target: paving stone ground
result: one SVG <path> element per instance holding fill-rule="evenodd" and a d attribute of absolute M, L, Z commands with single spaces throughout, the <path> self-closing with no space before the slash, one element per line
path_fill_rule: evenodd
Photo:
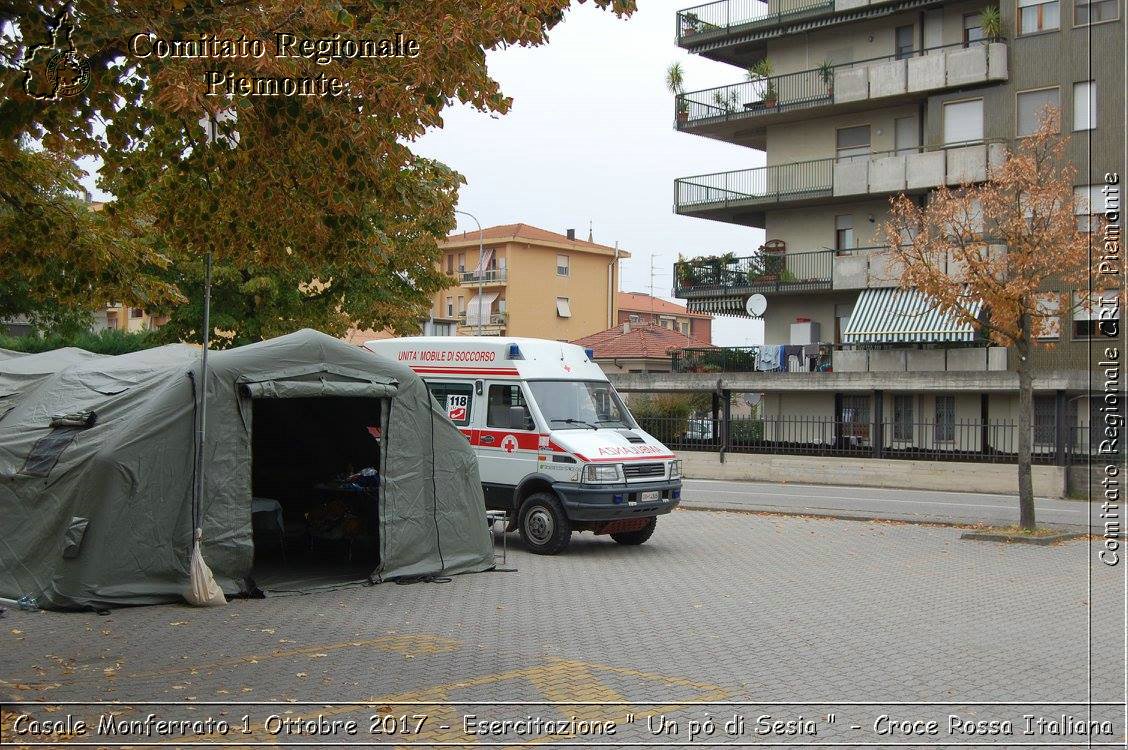
<path fill-rule="evenodd" d="M 681 510 L 663 519 L 650 543 L 633 549 L 584 534 L 560 557 L 531 556 L 511 537 L 509 571 L 456 577 L 448 583 L 360 586 L 309 594 L 234 601 L 225 607 L 205 610 L 173 605 L 114 610 L 110 615 L 11 612 L 0 623 L 0 699 L 11 701 L 193 701 L 195 708 L 131 705 L 114 709 L 124 717 L 224 718 L 237 726 L 245 714 L 251 731 L 222 737 L 226 742 L 389 743 L 383 746 L 440 747 L 442 742 L 466 742 L 464 714 L 493 718 L 531 716 L 617 721 L 618 733 L 601 739 L 620 743 L 688 741 L 689 721 L 714 718 L 722 735 L 695 737 L 694 747 L 776 742 L 841 747 L 860 742 L 939 747 L 970 741 L 1042 743 L 1038 747 L 1070 747 L 1090 738 L 1057 733 L 1022 735 L 1022 715 L 1087 717 L 1085 706 L 974 706 L 972 702 L 1122 701 L 1124 697 L 1124 568 L 1100 565 L 1086 540 L 1045 547 L 960 541 L 954 529 L 911 525 Z M 357 736 L 272 734 L 262 723 L 269 717 L 362 718 Z M 30 740 L 12 735 L 14 719 L 22 713 L 48 719 L 70 716 L 95 720 L 108 709 L 96 706 L 9 707 L 5 709 L 3 745 Z M 948 735 L 949 713 L 968 719 L 1017 719 L 1013 736 Z M 881 714 L 940 721 L 938 735 L 875 735 L 872 722 Z M 423 731 L 389 736 L 369 734 L 370 715 L 426 713 Z M 816 735 L 754 734 L 757 716 L 817 720 Z M 1096 707 L 1093 718 L 1113 721 L 1114 736 L 1093 739 L 1124 744 L 1124 709 Z M 421 706 L 422 701 L 576 702 L 574 705 Z M 663 716 L 678 723 L 677 735 L 651 735 L 645 718 Z M 473 738 L 488 746 L 522 746 L 519 734 Z M 821 703 L 786 706 L 701 705 L 702 701 Z M 742 732 L 725 736 L 722 724 L 738 713 L 747 719 Z M 548 747 L 565 740 L 595 745 L 590 736 L 538 736 Z M 236 701 L 324 701 L 321 705 L 238 705 Z M 959 706 L 892 706 L 896 702 L 948 702 Z M 370 702 L 362 706 L 329 705 L 343 701 Z M 89 734 L 74 739 L 109 741 Z"/>

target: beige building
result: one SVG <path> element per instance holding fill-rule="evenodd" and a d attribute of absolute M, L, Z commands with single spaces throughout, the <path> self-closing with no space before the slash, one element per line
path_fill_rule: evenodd
<path fill-rule="evenodd" d="M 460 282 L 436 295 L 424 332 L 429 335 L 495 335 L 526 336 L 571 341 L 615 325 L 620 260 L 631 256 L 614 247 L 576 238 L 574 230 L 559 234 L 525 224 L 512 224 L 484 228 L 481 239 L 482 253 L 479 259 L 479 232 L 472 231 L 451 235 L 441 244 L 441 269 Z"/>

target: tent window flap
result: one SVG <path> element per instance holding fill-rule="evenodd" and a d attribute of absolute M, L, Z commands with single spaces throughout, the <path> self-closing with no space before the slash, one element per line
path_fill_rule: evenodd
<path fill-rule="evenodd" d="M 322 397 L 367 397 L 384 398 L 394 396 L 397 388 L 394 383 L 355 382 L 324 380 L 318 381 L 278 380 L 247 383 L 243 384 L 244 392 L 253 398 L 299 398 Z"/>
<path fill-rule="evenodd" d="M 889 289 L 867 289 L 862 292 L 843 333 L 843 343 L 855 344 L 973 342 L 977 338 L 974 326 L 953 314 L 939 310 L 929 297 L 917 290 Z M 978 319 L 983 302 L 968 298 L 966 310 Z"/>

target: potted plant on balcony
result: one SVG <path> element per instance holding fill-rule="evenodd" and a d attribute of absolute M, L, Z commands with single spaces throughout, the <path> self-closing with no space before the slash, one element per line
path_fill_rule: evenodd
<path fill-rule="evenodd" d="M 980 26 L 985 37 L 990 42 L 997 42 L 1001 36 L 1001 15 L 998 6 L 988 6 L 983 8 L 980 14 Z"/>
<path fill-rule="evenodd" d="M 682 30 L 682 36 L 683 38 L 692 36 L 700 32 L 702 28 L 702 24 L 698 16 L 695 13 L 689 12 L 681 15 L 683 25 Z"/>
<path fill-rule="evenodd" d="M 778 99 L 774 80 L 772 79 L 773 69 L 772 64 L 767 58 L 763 58 L 752 65 L 747 72 L 747 79 L 753 83 L 755 89 L 760 93 L 762 106 L 770 108 L 775 107 Z"/>
<path fill-rule="evenodd" d="M 679 124 L 683 124 L 688 121 L 689 108 L 688 103 L 684 97 L 684 72 L 679 62 L 673 62 L 667 69 L 665 79 L 666 89 L 676 97 L 676 108 L 677 120 Z"/>
<path fill-rule="evenodd" d="M 829 59 L 824 59 L 817 70 L 820 78 L 826 87 L 828 96 L 833 97 L 834 71 L 833 62 Z"/>

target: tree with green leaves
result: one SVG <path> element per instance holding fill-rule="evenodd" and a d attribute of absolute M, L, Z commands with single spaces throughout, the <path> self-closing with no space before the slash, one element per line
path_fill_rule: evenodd
<path fill-rule="evenodd" d="M 89 68 L 89 82 L 77 95 L 41 100 L 26 93 L 27 62 L 38 64 L 35 47 L 51 38 L 41 2 L 15 0 L 0 7 L 0 23 L 13 31 L 0 37 L 0 144 L 6 165 L 0 180 L 3 220 L 15 226 L 27 215 L 41 217 L 18 232 L 0 235 L 4 255 L 19 262 L 0 264 L 0 291 L 17 290 L 25 306 L 88 305 L 122 301 L 172 315 L 170 335 L 199 341 L 198 311 L 183 302 L 199 299 L 201 257 L 211 251 L 216 263 L 216 327 L 232 333 L 228 340 L 240 343 L 308 324 L 339 335 L 352 325 L 412 332 L 435 291 L 450 284 L 438 269 L 438 240 L 452 229 L 460 175 L 441 164 L 413 154 L 410 142 L 442 123 L 442 109 L 455 101 L 502 115 L 512 104 L 486 70 L 485 51 L 504 45 L 540 45 L 571 3 L 567 0 L 505 0 L 478 5 L 452 0 L 265 0 L 255 3 L 213 0 L 75 2 L 67 17 L 73 49 Z M 418 54 L 376 59 L 277 53 L 282 32 L 300 40 L 390 40 L 401 34 L 418 45 Z M 266 53 L 258 57 L 161 56 L 161 44 L 207 40 L 262 40 Z M 116 197 L 100 215 L 89 215 L 74 197 L 78 176 L 72 165 L 82 156 L 99 160 L 100 187 Z M 281 81 L 336 79 L 346 87 L 326 96 L 254 95 Z M 595 4 L 624 16 L 634 9 L 632 0 L 594 0 Z M 214 87 L 216 73 L 234 85 Z M 10 155 L 24 160 L 9 170 Z"/>

